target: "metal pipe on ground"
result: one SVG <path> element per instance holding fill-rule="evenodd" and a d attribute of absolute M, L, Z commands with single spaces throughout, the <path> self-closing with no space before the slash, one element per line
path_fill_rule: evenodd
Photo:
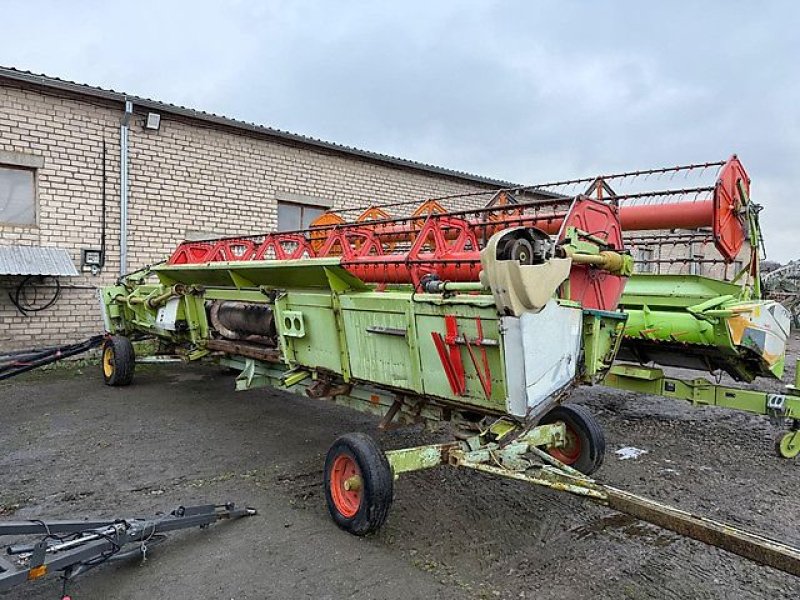
<path fill-rule="evenodd" d="M 97 335 L 78 343 L 57 347 L 49 351 L 42 352 L 38 355 L 24 361 L 20 361 L 0 367 L 0 381 L 1 381 L 45 365 L 51 364 L 68 357 L 74 356 L 85 352 L 102 344 L 104 339 L 104 335 Z"/>

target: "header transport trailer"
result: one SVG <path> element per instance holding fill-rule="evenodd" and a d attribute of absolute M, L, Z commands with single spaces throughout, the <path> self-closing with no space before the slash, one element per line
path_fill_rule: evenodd
<path fill-rule="evenodd" d="M 131 340 L 142 337 L 158 338 L 162 351 L 194 360 L 210 356 L 239 371 L 235 388 L 243 390 L 266 386 L 305 393 L 380 416 L 380 429 L 394 424 L 450 422 L 455 437 L 452 442 L 384 452 L 372 438 L 359 432 L 338 437 L 327 453 L 324 470 L 325 499 L 334 522 L 356 536 L 376 530 L 385 522 L 392 502 L 394 479 L 403 473 L 445 465 L 469 468 L 572 493 L 794 574 L 800 574 L 800 550 L 600 484 L 589 477 L 603 462 L 605 444 L 602 429 L 586 408 L 561 403 L 576 385 L 602 383 L 619 351 L 628 316 L 617 307 L 634 262 L 622 243 L 625 220 L 645 213 L 637 206 L 626 208 L 618 197 L 539 193 L 534 201 L 520 201 L 503 189 L 483 208 L 448 210 L 442 205 L 456 197 L 430 201 L 409 216 L 391 217 L 384 207 L 371 207 L 361 221 L 317 223 L 307 230 L 182 243 L 166 262 L 127 275 L 100 292 L 107 335 L 102 354 L 102 375 L 108 385 L 130 385 L 135 363 Z M 722 177 L 712 190 L 711 208 L 741 211 L 747 202 L 734 184 Z M 668 228 L 672 219 L 687 212 L 667 204 L 659 218 L 647 215 L 640 228 Z M 725 220 L 714 220 L 713 228 L 722 242 L 736 244 L 742 228 L 725 230 Z M 747 176 L 734 158 L 723 166 L 741 179 Z"/>

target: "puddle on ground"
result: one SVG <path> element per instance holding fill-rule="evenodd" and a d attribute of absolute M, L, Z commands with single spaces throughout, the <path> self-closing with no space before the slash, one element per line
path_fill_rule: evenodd
<path fill-rule="evenodd" d="M 575 534 L 578 540 L 582 540 L 600 533 L 620 534 L 624 537 L 638 539 L 650 545 L 661 547 L 669 545 L 673 540 L 672 536 L 660 530 L 629 515 L 621 513 L 617 513 L 604 516 L 572 529 L 571 532 Z"/>

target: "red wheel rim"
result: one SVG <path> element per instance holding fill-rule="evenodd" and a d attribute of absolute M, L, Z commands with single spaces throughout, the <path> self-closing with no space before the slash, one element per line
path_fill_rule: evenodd
<path fill-rule="evenodd" d="M 330 475 L 330 491 L 333 502 L 338 512 L 346 518 L 351 518 L 356 515 L 361 504 L 362 492 L 362 482 L 360 469 L 354 459 L 345 454 L 341 454 L 334 459 Z"/>
<path fill-rule="evenodd" d="M 551 456 L 563 463 L 569 465 L 573 464 L 580 458 L 582 447 L 580 438 L 572 427 L 565 423 L 565 432 L 566 442 L 563 448 L 550 448 L 548 451 Z"/>

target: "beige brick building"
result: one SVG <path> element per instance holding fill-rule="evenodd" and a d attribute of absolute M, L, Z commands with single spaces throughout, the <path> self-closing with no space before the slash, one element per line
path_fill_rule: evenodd
<path fill-rule="evenodd" d="M 493 190 L 507 183 L 341 146 L 183 108 L 20 71 L 0 67 L 0 196 L 0 244 L 65 248 L 80 271 L 82 249 L 100 250 L 104 190 L 106 211 L 105 264 L 96 276 L 86 269 L 77 277 L 61 277 L 61 295 L 52 308 L 22 316 L 7 294 L 14 293 L 22 278 L 0 274 L 0 352 L 80 340 L 102 330 L 95 287 L 113 282 L 120 273 L 121 151 L 125 134 L 128 149 L 128 193 L 127 272 L 165 258 L 185 237 L 265 232 L 277 228 L 279 207 L 283 228 L 296 228 L 326 208 L 424 199 L 449 194 Z M 44 302 L 53 291 L 51 279 L 35 289 Z M 126 100 L 131 108 L 126 134 L 120 124 L 126 122 Z"/>

